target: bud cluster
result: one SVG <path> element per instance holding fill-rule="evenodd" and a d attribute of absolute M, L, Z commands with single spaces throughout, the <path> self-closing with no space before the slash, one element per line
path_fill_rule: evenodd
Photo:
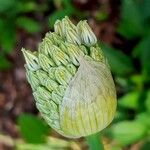
<path fill-rule="evenodd" d="M 54 26 L 54 32 L 47 33 L 44 39 L 39 45 L 38 51 L 33 52 L 26 50 L 23 47 L 22 51 L 25 58 L 26 62 L 25 66 L 27 79 L 31 86 L 36 103 L 36 105 L 41 114 L 48 124 L 54 129 L 61 134 L 68 137 L 74 137 L 74 138 L 88 135 L 99 131 L 106 127 L 113 119 L 116 107 L 116 94 L 114 85 L 109 68 L 108 64 L 104 56 L 102 51 L 99 47 L 97 43 L 97 39 L 89 26 L 86 21 L 80 21 L 76 26 L 70 21 L 68 17 L 61 20 L 57 20 Z"/>

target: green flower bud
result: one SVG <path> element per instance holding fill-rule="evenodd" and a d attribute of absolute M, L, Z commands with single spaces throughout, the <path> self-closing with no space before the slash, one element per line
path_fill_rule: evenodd
<path fill-rule="evenodd" d="M 36 105 L 40 112 L 43 117 L 50 126 L 58 132 L 64 136 L 69 137 L 76 138 L 93 134 L 103 129 L 109 125 L 113 119 L 116 109 L 116 93 L 114 84 L 110 70 L 110 68 L 104 55 L 97 43 L 97 39 L 89 26 L 86 21 L 80 21 L 76 27 L 70 20 L 67 16 L 61 21 L 59 20 L 55 22 L 54 28 L 55 32 L 51 32 L 47 33 L 44 39 L 39 45 L 38 51 L 33 53 L 27 50 L 23 49 L 22 50 L 26 63 L 25 67 L 27 72 L 26 75 L 29 83 L 30 83 L 36 103 Z"/>
<path fill-rule="evenodd" d="M 79 36 L 77 27 L 70 21 L 68 17 L 64 17 L 66 18 L 62 19 L 62 21 L 58 20 L 58 22 L 57 20 L 54 26 L 54 29 L 55 33 L 56 33 L 63 38 L 67 40 L 65 41 L 75 44 L 80 45 L 81 43 L 80 36 Z"/>
<path fill-rule="evenodd" d="M 97 43 L 97 39 L 95 35 L 92 31 L 90 27 L 86 21 L 81 21 L 77 24 L 78 32 L 79 34 L 84 45 L 85 44 L 87 46 L 91 46 L 96 44 Z"/>

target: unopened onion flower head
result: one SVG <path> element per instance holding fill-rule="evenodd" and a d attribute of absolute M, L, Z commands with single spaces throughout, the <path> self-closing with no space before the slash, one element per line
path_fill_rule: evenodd
<path fill-rule="evenodd" d="M 36 103 L 36 106 L 47 123 L 56 131 L 64 136 L 72 138 L 77 138 L 90 135 L 100 131 L 109 125 L 113 119 L 116 109 L 117 102 L 116 101 L 116 93 L 114 84 L 108 63 L 101 49 L 98 45 L 96 36 L 95 35 L 86 21 L 80 21 L 76 26 L 71 22 L 67 16 L 61 20 L 57 20 L 54 25 L 54 32 L 48 32 L 42 42 L 39 44 L 38 51 L 32 52 L 23 48 L 22 49 L 23 54 L 25 58 L 26 64 L 25 64 L 27 80 L 31 86 Z"/>

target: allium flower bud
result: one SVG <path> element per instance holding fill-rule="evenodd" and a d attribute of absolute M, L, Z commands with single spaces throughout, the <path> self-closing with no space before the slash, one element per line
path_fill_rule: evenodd
<path fill-rule="evenodd" d="M 36 105 L 41 114 L 46 121 L 51 127 L 64 136 L 69 137 L 76 138 L 93 134 L 103 129 L 108 126 L 113 119 L 115 113 L 116 107 L 116 93 L 114 83 L 111 74 L 109 66 L 106 59 L 103 54 L 102 50 L 98 46 L 96 37 L 89 26 L 86 21 L 80 21 L 76 26 L 70 21 L 68 17 L 65 17 L 62 21 L 58 20 L 54 26 L 55 32 L 51 32 L 47 33 L 44 39 L 39 45 L 38 51 L 33 53 L 27 50 L 22 49 L 23 54 L 25 58 L 26 62 L 25 66 L 27 79 L 31 86 L 36 103 Z"/>
<path fill-rule="evenodd" d="M 91 46 L 96 44 L 97 43 L 97 39 L 95 35 L 92 31 L 90 27 L 86 21 L 80 21 L 77 25 L 79 35 L 80 35 L 83 45 L 84 44 L 88 46 Z"/>

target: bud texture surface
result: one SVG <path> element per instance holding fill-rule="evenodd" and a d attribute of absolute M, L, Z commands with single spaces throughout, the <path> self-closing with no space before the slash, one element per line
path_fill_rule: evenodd
<path fill-rule="evenodd" d="M 108 63 L 102 51 L 97 43 L 97 39 L 95 35 L 89 26 L 86 21 L 80 21 L 76 26 L 70 21 L 68 17 L 61 20 L 57 20 L 54 26 L 54 32 L 47 33 L 44 39 L 39 45 L 38 51 L 33 52 L 26 50 L 23 47 L 22 51 L 25 58 L 26 62 L 25 66 L 27 79 L 31 86 L 36 103 L 36 105 L 42 116 L 50 126 L 54 129 L 59 133 L 67 137 L 76 138 L 93 134 L 103 129 L 108 126 L 113 119 L 116 109 L 116 93 L 114 84 Z"/>

